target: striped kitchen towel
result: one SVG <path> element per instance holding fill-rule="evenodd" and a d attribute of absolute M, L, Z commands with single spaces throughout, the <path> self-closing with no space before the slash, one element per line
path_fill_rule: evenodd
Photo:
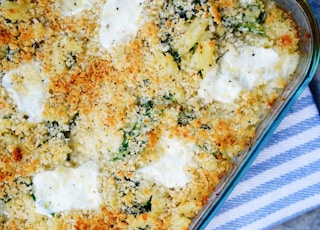
<path fill-rule="evenodd" d="M 308 87 L 291 109 L 278 128 L 267 143 L 263 150 L 256 159 L 247 172 L 206 228 L 207 230 L 216 229 L 268 229 L 312 209 L 320 206 L 320 116 Z"/>

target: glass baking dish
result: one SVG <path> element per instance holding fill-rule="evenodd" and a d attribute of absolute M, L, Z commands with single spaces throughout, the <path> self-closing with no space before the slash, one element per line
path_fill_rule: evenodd
<path fill-rule="evenodd" d="M 319 34 L 319 28 L 315 17 L 310 7 L 309 3 L 305 0 L 275 0 L 278 6 L 290 12 L 299 29 L 300 42 L 299 47 L 301 55 L 297 70 L 295 76 L 285 89 L 281 97 L 280 96 L 269 114 L 258 127 L 256 134 L 251 143 L 241 155 L 233 160 L 234 165 L 227 173 L 211 196 L 207 203 L 190 225 L 190 229 L 204 229 L 211 220 L 250 166 L 259 153 L 263 148 L 265 144 L 294 103 L 308 85 L 315 73 L 319 60 L 319 47 L 320 43 Z M 267 5 L 270 0 L 265 0 Z"/>

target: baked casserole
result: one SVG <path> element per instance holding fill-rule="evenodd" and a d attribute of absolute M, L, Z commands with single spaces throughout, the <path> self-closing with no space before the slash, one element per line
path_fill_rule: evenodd
<path fill-rule="evenodd" d="M 299 61 L 298 45 L 299 41 L 298 31 L 289 13 L 276 6 L 273 1 L 248 0 L 58 0 L 0 0 L 0 229 L 186 229 L 205 204 L 227 171 L 232 166 L 234 157 L 242 153 L 255 135 L 256 128 L 266 116 L 294 74 Z"/>

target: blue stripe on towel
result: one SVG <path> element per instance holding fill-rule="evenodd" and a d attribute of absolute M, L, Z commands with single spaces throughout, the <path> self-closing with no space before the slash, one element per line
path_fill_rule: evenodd
<path fill-rule="evenodd" d="M 313 95 L 308 95 L 304 97 L 302 97 L 298 100 L 297 101 L 291 108 L 288 113 L 289 114 L 287 115 L 292 114 L 301 110 L 302 109 L 314 104 L 314 100 L 312 96 Z"/>
<path fill-rule="evenodd" d="M 293 134 L 298 134 L 313 127 L 319 123 L 319 116 L 317 115 L 302 121 L 294 125 L 282 130 L 275 133 L 274 133 L 266 144 L 264 148 L 267 148 L 279 143 L 280 142 L 290 138 L 291 137 L 295 135 Z"/>
<path fill-rule="evenodd" d="M 221 214 L 237 207 L 245 204 L 266 194 L 287 185 L 291 183 L 296 180 L 298 180 L 311 174 L 318 171 L 320 168 L 320 159 L 307 165 L 290 172 L 279 177 L 271 180 L 252 189 L 247 192 L 240 195 L 234 197 L 226 201 L 219 211 Z"/>
<path fill-rule="evenodd" d="M 262 208 L 253 211 L 245 215 L 235 219 L 219 227 L 218 229 L 222 229 L 226 230 L 231 229 L 237 229 L 243 227 L 244 227 L 261 219 L 292 204 L 296 203 L 296 202 L 304 200 L 315 195 L 319 194 L 320 188 L 320 182 L 300 190 L 294 193 L 284 197 L 267 205 Z"/>
<path fill-rule="evenodd" d="M 287 151 L 281 153 L 263 162 L 251 166 L 251 167 L 248 171 L 243 177 L 241 181 L 245 181 L 267 170 L 269 170 L 279 165 L 289 161 L 306 153 L 309 152 L 313 151 L 317 149 L 320 149 L 320 135 L 319 137 L 303 144 L 295 147 Z"/>
<path fill-rule="evenodd" d="M 301 215 L 307 213 L 307 212 L 320 207 L 319 206 L 317 203 L 316 205 L 308 207 L 307 209 L 303 209 L 291 215 L 283 217 L 284 218 L 280 219 L 277 221 L 271 224 L 270 225 L 263 228 L 261 229 L 264 230 L 268 230 L 273 227 L 283 223 Z"/>

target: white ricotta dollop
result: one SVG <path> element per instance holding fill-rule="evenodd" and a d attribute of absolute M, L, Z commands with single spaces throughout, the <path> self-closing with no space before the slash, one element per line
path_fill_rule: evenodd
<path fill-rule="evenodd" d="M 136 36 L 136 34 L 143 20 L 141 17 L 141 12 L 142 14 L 144 0 L 108 0 L 103 9 L 102 15 L 101 17 L 100 40 L 101 45 L 106 49 L 108 49 L 113 46 L 123 43 L 127 43 Z"/>
<path fill-rule="evenodd" d="M 39 64 L 35 62 L 27 64 L 24 64 L 17 68 L 6 73 L 3 77 L 2 82 L 2 86 L 8 91 L 9 95 L 17 106 L 17 110 L 29 116 L 28 120 L 32 122 L 39 122 L 43 120 L 42 114 L 44 108 L 44 104 L 47 97 L 47 86 L 49 82 L 48 78 L 42 71 Z"/>
<path fill-rule="evenodd" d="M 249 5 L 256 4 L 256 0 L 240 0 L 240 4 L 243 6 Z"/>
<path fill-rule="evenodd" d="M 47 171 L 37 174 L 33 179 L 34 194 L 36 199 L 36 211 L 41 214 L 50 215 L 53 213 L 63 211 L 68 211 L 74 209 L 79 209 L 86 210 L 99 208 L 102 200 L 98 191 L 98 167 L 96 163 L 92 161 L 90 161 L 77 168 L 70 168 L 60 167 L 53 171 Z"/>
<path fill-rule="evenodd" d="M 68 17 L 72 16 L 81 12 L 84 10 L 92 8 L 94 0 L 62 0 L 60 1 L 61 13 L 64 15 Z"/>
<path fill-rule="evenodd" d="M 208 103 L 213 100 L 217 100 L 224 103 L 232 103 L 242 90 L 252 90 L 253 87 L 263 84 L 267 84 L 271 80 L 279 78 L 288 78 L 294 71 L 298 63 L 298 55 L 283 53 L 279 53 L 275 50 L 271 48 L 258 47 L 252 46 L 244 46 L 237 49 L 230 47 L 229 51 L 224 54 L 220 61 L 219 65 L 211 70 L 207 74 L 200 84 L 200 88 L 198 92 L 199 97 L 203 98 Z"/>
<path fill-rule="evenodd" d="M 195 151 L 193 146 L 189 145 L 185 143 L 181 140 L 177 138 L 172 138 L 166 137 L 161 140 L 161 146 L 163 150 L 163 156 L 157 161 L 149 165 L 138 170 L 137 174 L 143 178 L 149 180 L 153 180 L 157 183 L 165 186 L 169 188 L 185 186 L 190 180 L 190 177 L 187 172 L 185 168 L 190 164 Z"/>
<path fill-rule="evenodd" d="M 207 103 L 209 103 L 213 101 L 213 100 L 217 100 L 224 103 L 231 103 L 239 94 L 243 88 L 242 87 L 239 83 L 239 82 L 234 80 L 230 74 L 227 74 L 223 75 L 219 72 L 219 68 L 215 67 L 206 74 L 205 78 L 201 81 L 200 85 L 200 89 L 198 91 L 198 95 Z"/>

